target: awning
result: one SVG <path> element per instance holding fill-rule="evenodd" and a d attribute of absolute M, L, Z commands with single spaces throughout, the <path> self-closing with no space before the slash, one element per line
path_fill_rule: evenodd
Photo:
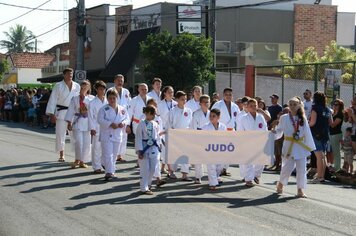
<path fill-rule="evenodd" d="M 10 74 L 4 78 L 1 82 L 3 84 L 17 84 L 17 74 L 13 73 L 15 74 Z"/>
<path fill-rule="evenodd" d="M 36 80 L 42 83 L 56 83 L 61 81 L 62 79 L 63 81 L 63 74 L 56 74 L 58 75 L 48 76 L 50 77 L 39 78 Z M 87 70 L 87 75 L 86 73 L 87 78 L 92 84 L 97 80 L 99 79 L 99 76 L 103 69 L 97 69 L 93 70 Z M 75 75 L 73 79 L 75 80 Z"/>
<path fill-rule="evenodd" d="M 115 75 L 120 74 L 126 75 L 131 67 L 132 67 L 135 60 L 138 57 L 140 48 L 139 43 L 145 41 L 148 35 L 153 33 L 157 33 L 161 27 L 152 27 L 154 28 L 142 29 L 144 30 L 131 31 L 130 33 L 123 43 L 117 51 L 104 70 L 100 75 L 101 80 L 112 82 Z"/>

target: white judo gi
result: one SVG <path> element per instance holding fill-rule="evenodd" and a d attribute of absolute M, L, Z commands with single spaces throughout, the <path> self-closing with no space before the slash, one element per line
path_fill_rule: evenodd
<path fill-rule="evenodd" d="M 223 168 L 223 166 L 219 164 L 208 164 L 207 166 L 208 174 L 208 178 L 209 186 L 216 186 L 219 184 L 218 181 L 219 176 Z M 209 123 L 202 127 L 202 130 L 216 130 L 215 128 L 213 124 Z M 217 130 L 220 131 L 226 131 L 227 129 L 225 125 L 223 123 L 219 122 L 218 128 Z"/>
<path fill-rule="evenodd" d="M 152 90 L 146 95 L 148 96 L 156 101 L 157 104 L 161 101 L 160 96 L 161 96 L 161 92 L 160 91 L 158 95 L 156 92 L 157 91 Z"/>
<path fill-rule="evenodd" d="M 266 131 L 268 130 L 267 123 L 263 116 L 259 113 L 256 113 L 256 117 L 254 119 L 253 117 L 249 112 L 242 117 L 240 122 L 237 126 L 237 131 L 242 131 L 255 130 Z M 245 181 L 253 181 L 255 177 L 260 178 L 263 171 L 264 166 L 263 165 L 245 164 L 240 164 L 240 171 L 243 178 L 245 178 Z"/>
<path fill-rule="evenodd" d="M 100 127 L 97 121 L 98 113 L 101 108 L 108 103 L 106 98 L 105 96 L 103 101 L 97 97 L 96 97 L 90 102 L 89 107 L 89 129 L 91 130 L 95 130 L 96 132 L 95 136 L 91 136 L 92 150 L 92 166 L 94 170 L 100 170 L 102 165 L 103 165 L 102 160 L 101 153 L 102 155 L 101 148 L 101 144 L 99 140 L 100 131 Z"/>
<path fill-rule="evenodd" d="M 118 91 L 115 87 L 113 87 L 108 90 L 114 90 L 117 92 L 118 92 L 117 100 L 117 104 L 123 107 L 128 111 L 130 100 L 131 102 L 131 96 L 129 90 L 125 88 L 122 88 L 120 94 Z M 122 141 L 120 144 L 118 155 L 122 156 L 122 157 L 126 154 L 127 146 L 127 141 L 128 135 L 125 130 L 123 133 L 122 140 Z M 126 127 L 123 129 L 126 130 Z M 130 125 L 129 123 L 128 125 Z M 130 117 L 130 114 L 129 115 Z"/>
<path fill-rule="evenodd" d="M 166 131 L 169 127 L 169 112 L 172 108 L 177 106 L 177 102 L 173 100 L 172 100 L 169 102 L 164 99 L 158 103 L 158 113 L 162 121 L 162 125 L 163 131 Z M 165 135 L 162 135 L 161 138 L 163 140 L 162 145 L 163 143 L 162 148 L 161 156 L 163 157 L 162 159 L 162 163 L 165 164 L 166 164 L 165 153 L 166 149 L 165 148 L 164 141 L 165 143 Z"/>
<path fill-rule="evenodd" d="M 215 109 L 219 109 L 221 113 L 220 117 L 219 122 L 223 123 L 227 128 L 228 131 L 231 131 L 236 130 L 236 124 L 238 115 L 240 112 L 240 110 L 238 106 L 233 102 L 231 102 L 231 113 L 229 113 L 229 111 L 224 100 L 220 100 L 213 105 L 212 109 L 217 108 Z M 230 165 L 227 164 L 223 165 L 223 168 L 227 169 L 229 166 Z"/>
<path fill-rule="evenodd" d="M 67 122 L 65 120 L 66 113 L 71 100 L 74 96 L 78 96 L 80 91 L 80 85 L 73 81 L 72 84 L 72 88 L 70 91 L 64 80 L 60 82 L 56 83 L 53 89 L 48 102 L 46 109 L 46 114 L 50 115 L 51 114 L 55 115 L 56 119 L 56 142 L 55 149 L 57 152 L 64 151 L 67 126 Z"/>
<path fill-rule="evenodd" d="M 185 105 L 186 107 L 191 109 L 193 113 L 199 109 L 200 109 L 200 102 L 199 100 L 197 101 L 193 98 L 188 101 L 187 102 Z"/>
<path fill-rule="evenodd" d="M 204 126 L 209 123 L 209 118 L 210 112 L 208 109 L 207 113 L 204 113 L 201 108 L 192 113 L 194 114 L 192 116 L 192 121 L 190 125 L 190 129 L 197 130 L 201 130 L 203 126 Z M 203 176 L 203 165 L 201 164 L 196 164 L 194 165 L 195 169 L 195 176 L 197 179 L 201 179 Z"/>
<path fill-rule="evenodd" d="M 293 124 L 289 114 L 285 114 L 280 117 L 279 125 L 275 128 L 276 134 L 276 140 L 281 138 L 284 133 L 284 139 L 282 151 L 282 166 L 280 176 L 280 181 L 285 187 L 288 183 L 288 180 L 294 168 L 296 168 L 297 176 L 297 189 L 305 189 L 307 184 L 306 167 L 306 162 L 307 158 L 310 154 L 310 152 L 316 149 L 314 142 L 307 120 L 304 117 L 304 125 L 299 127 L 299 140 L 294 140 L 293 137 L 294 132 L 295 132 Z M 296 115 L 293 118 L 296 125 L 297 119 Z"/>
<path fill-rule="evenodd" d="M 190 108 L 184 107 L 184 109 L 182 109 L 177 106 L 170 110 L 169 115 L 169 128 L 174 129 L 189 129 L 191 121 L 192 121 L 192 112 Z M 184 173 L 189 173 L 189 164 L 182 164 L 181 167 L 181 172 Z M 176 168 L 176 167 L 177 166 L 173 167 Z"/>
<path fill-rule="evenodd" d="M 144 113 L 143 112 L 143 108 L 146 107 L 147 101 L 152 98 L 148 96 L 146 96 L 146 101 L 144 101 L 140 95 L 138 95 L 131 100 L 129 104 L 129 108 L 128 110 L 130 117 L 132 121 L 132 130 L 135 135 L 137 127 L 141 120 L 140 120 Z"/>
<path fill-rule="evenodd" d="M 91 139 L 89 125 L 89 104 L 94 97 L 95 96 L 89 95 L 84 97 L 83 102 L 87 112 L 81 113 L 80 110 L 80 96 L 76 96 L 72 98 L 71 102 L 69 105 L 68 110 L 65 117 L 65 120 L 71 122 L 72 124 L 73 139 L 73 143 L 75 151 L 75 160 L 79 160 L 83 162 L 89 162 L 91 158 Z"/>
<path fill-rule="evenodd" d="M 159 125 L 154 121 L 150 121 L 142 120 L 137 127 L 135 138 L 135 147 L 136 153 L 143 152 L 144 159 L 139 159 L 140 173 L 140 189 L 143 193 L 149 190 L 149 186 L 151 186 L 153 176 L 154 176 L 155 172 L 159 166 L 159 156 L 160 150 L 161 140 L 159 136 Z"/>
<path fill-rule="evenodd" d="M 102 157 L 105 168 L 105 174 L 114 174 L 116 169 L 116 158 L 118 154 L 120 145 L 121 141 L 122 143 L 123 132 L 125 132 L 125 126 L 122 128 L 113 129 L 113 128 L 109 126 L 113 123 L 118 124 L 122 123 L 128 126 L 129 122 L 129 116 L 127 111 L 123 106 L 118 105 L 118 111 L 117 111 L 107 104 L 100 109 L 98 114 L 98 118 L 97 120 L 100 126 L 100 130 L 99 141 L 101 142 L 102 150 Z"/>
<path fill-rule="evenodd" d="M 155 115 L 154 121 L 157 123 L 159 128 L 158 133 L 159 133 L 163 132 L 163 128 L 162 121 L 159 115 Z M 158 164 L 153 177 L 157 178 L 161 178 L 161 166 L 159 165 Z M 140 120 L 142 121 L 145 120 L 145 115 L 143 115 Z M 161 153 L 158 153 L 159 157 L 159 159 L 160 161 Z M 160 138 L 162 137 L 160 136 L 159 136 Z"/>

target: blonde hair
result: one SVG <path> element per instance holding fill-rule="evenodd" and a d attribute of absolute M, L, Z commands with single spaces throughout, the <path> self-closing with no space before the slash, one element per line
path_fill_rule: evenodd
<path fill-rule="evenodd" d="M 298 105 L 297 115 L 301 122 L 300 125 L 303 126 L 306 119 L 304 107 L 304 105 L 300 97 L 294 96 L 296 97 L 292 97 L 288 102 L 288 106 L 289 105 L 293 102 L 297 103 Z"/>

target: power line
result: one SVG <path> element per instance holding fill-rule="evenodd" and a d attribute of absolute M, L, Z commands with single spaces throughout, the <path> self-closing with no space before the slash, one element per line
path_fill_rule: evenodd
<path fill-rule="evenodd" d="M 21 17 L 26 15 L 42 6 L 51 1 L 52 0 L 47 0 L 47 1 L 39 5 L 38 7 L 34 8 L 27 12 L 14 18 L 4 22 L 0 24 L 1 25 L 7 24 L 8 23 Z"/>
<path fill-rule="evenodd" d="M 7 6 L 20 8 L 34 10 L 43 11 L 47 11 L 62 12 L 64 11 L 65 12 L 69 10 L 61 9 L 53 9 L 37 8 L 29 7 L 27 6 L 17 5 L 5 3 L 0 2 L 0 5 L 4 5 Z M 116 5 L 108 4 L 111 6 L 117 6 L 121 7 L 122 6 L 127 6 L 125 5 Z"/>
<path fill-rule="evenodd" d="M 70 20 L 66 22 L 51 29 L 43 33 L 36 36 L 34 36 L 26 40 L 25 42 L 27 42 L 36 38 L 38 38 L 55 30 L 65 25 L 74 20 L 75 20 L 77 19 L 73 19 L 71 20 Z"/>
<path fill-rule="evenodd" d="M 20 8 L 33 10 L 46 11 L 56 11 L 60 12 L 65 11 L 67 10 L 59 9 L 45 9 L 37 7 L 37 8 L 30 7 L 18 5 L 11 4 L 5 3 L 0 2 L 0 5 L 2 5 L 14 7 Z"/>

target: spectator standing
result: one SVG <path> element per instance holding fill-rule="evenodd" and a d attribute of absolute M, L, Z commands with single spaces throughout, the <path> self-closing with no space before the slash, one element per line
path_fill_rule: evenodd
<path fill-rule="evenodd" d="M 310 125 L 314 141 L 316 148 L 314 152 L 317 160 L 317 176 L 313 179 L 311 183 L 321 183 L 325 182 L 325 177 L 326 163 L 325 152 L 327 147 L 327 143 L 329 140 L 329 125 L 331 125 L 333 121 L 330 109 L 326 107 L 326 97 L 323 92 L 317 91 L 313 95 L 314 104 L 312 108 L 311 116 L 309 125 Z"/>
<path fill-rule="evenodd" d="M 269 97 L 271 98 L 271 103 L 272 105 L 268 107 L 268 111 L 270 114 L 271 119 L 269 120 L 268 125 L 268 129 L 270 130 L 272 126 L 273 123 L 278 119 L 278 115 L 282 112 L 283 109 L 281 105 L 278 103 L 279 97 L 277 94 L 273 94 Z M 274 166 L 271 167 L 270 170 L 274 170 L 279 171 L 280 169 L 281 160 L 281 156 L 283 141 L 283 137 L 282 137 L 279 139 L 275 140 L 274 151 L 275 161 Z"/>
<path fill-rule="evenodd" d="M 308 120 L 310 119 L 311 111 L 313 103 L 312 97 L 312 93 L 311 90 L 308 89 L 307 88 L 303 94 L 304 102 L 303 100 L 305 114 Z"/>
<path fill-rule="evenodd" d="M 344 116 L 343 111 L 344 113 L 344 102 L 340 99 L 336 99 L 333 104 L 333 112 L 332 116 L 333 118 L 333 122 L 330 126 L 329 133 L 330 131 L 330 136 L 331 154 L 329 159 L 328 162 L 334 165 L 335 170 L 340 170 L 341 166 L 340 143 L 342 139 L 342 130 L 341 130 L 343 122 Z"/>

